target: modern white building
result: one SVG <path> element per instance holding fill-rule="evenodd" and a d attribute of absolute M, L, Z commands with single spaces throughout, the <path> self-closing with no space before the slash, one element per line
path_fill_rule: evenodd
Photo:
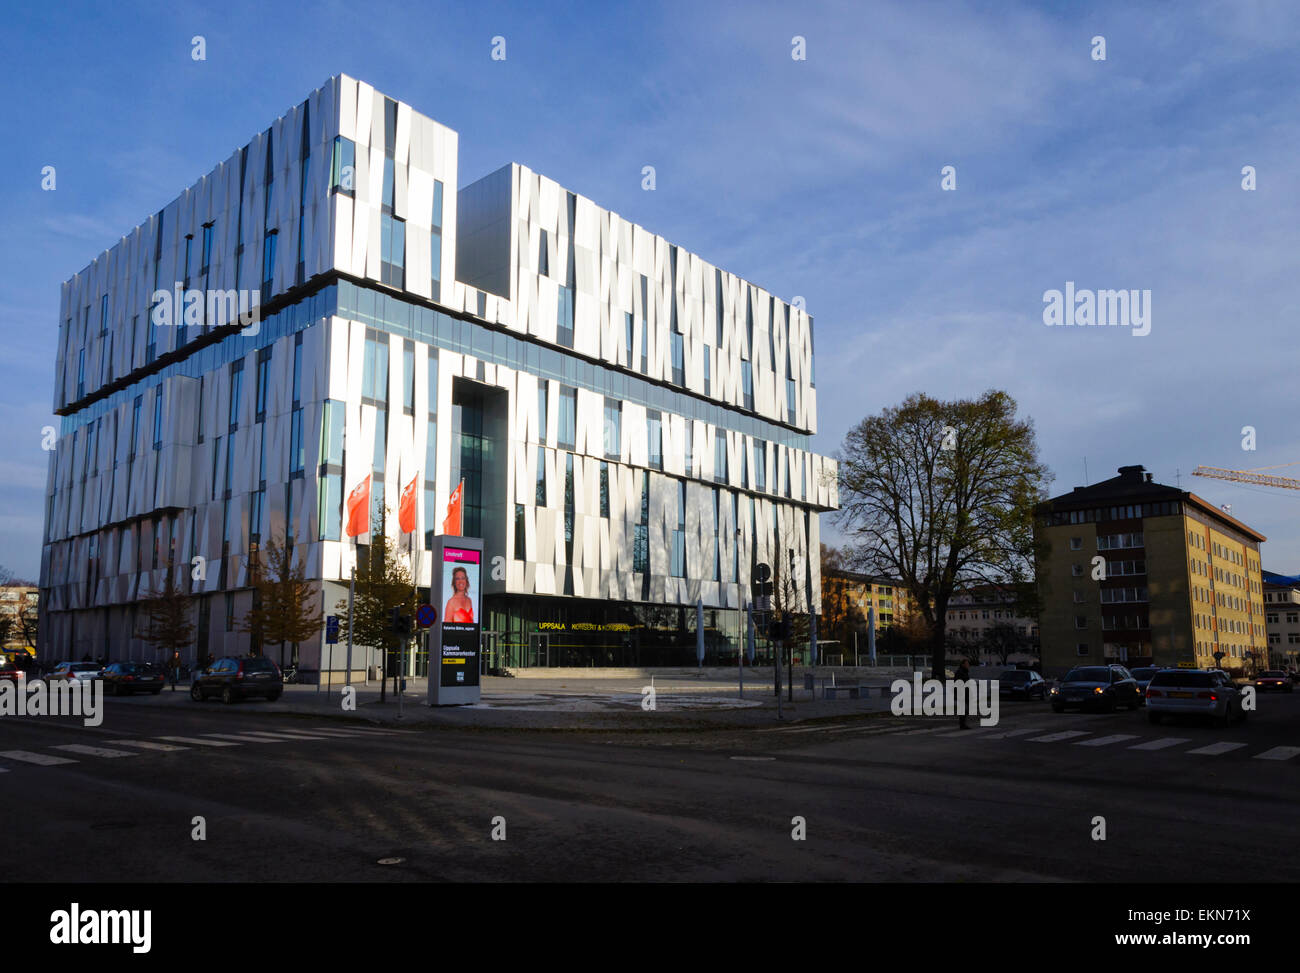
<path fill-rule="evenodd" d="M 55 405 L 63 430 L 49 465 L 40 601 L 44 656 L 151 657 L 135 636 L 138 599 L 162 587 L 168 564 L 192 594 L 199 635 L 190 655 L 240 654 L 254 648 L 236 628 L 251 604 L 248 558 L 273 537 L 288 537 L 333 613 L 357 556 L 357 543 L 343 535 L 343 498 L 367 476 L 373 476 L 372 542 L 381 530 L 397 536 L 398 491 L 418 476 L 422 544 L 428 545 L 457 483 L 464 481 L 465 533 L 485 538 L 484 623 L 488 659 L 507 665 L 676 664 L 695 661 L 696 603 L 703 604 L 709 652 L 721 660 L 738 646 L 753 565 L 779 559 L 800 582 L 803 606 L 819 602 L 818 513 L 838 506 L 836 464 L 808 448 L 817 423 L 812 318 L 806 313 L 520 165 L 508 165 L 456 192 L 458 134 L 348 76 L 336 76 L 62 285 Z M 303 668 L 321 668 L 322 638 L 296 647 Z"/>

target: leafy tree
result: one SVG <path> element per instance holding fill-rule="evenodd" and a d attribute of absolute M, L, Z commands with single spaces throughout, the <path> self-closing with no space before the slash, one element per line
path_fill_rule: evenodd
<path fill-rule="evenodd" d="M 138 627 L 134 636 L 153 646 L 155 650 L 164 652 L 167 659 L 171 654 L 187 647 L 193 642 L 196 626 L 190 621 L 191 597 L 176 581 L 176 569 L 173 561 L 169 559 L 166 566 L 164 584 L 161 590 L 157 590 L 140 600 L 145 611 L 144 625 Z"/>
<path fill-rule="evenodd" d="M 254 593 L 254 606 L 242 619 L 239 631 L 253 635 L 256 644 L 280 646 L 280 666 L 285 664 L 284 656 L 287 645 L 307 641 L 320 632 L 324 622 L 324 613 L 318 602 L 313 584 L 306 578 L 306 565 L 284 541 L 282 536 L 271 540 L 248 562 Z"/>
<path fill-rule="evenodd" d="M 376 532 L 372 544 L 359 548 L 352 626 L 354 644 L 396 650 L 402 640 L 390 631 L 392 610 L 397 607 L 404 614 L 413 616 L 418 606 L 408 559 L 394 538 Z M 340 619 L 340 638 L 346 640 L 349 629 L 346 596 L 339 601 L 336 609 Z M 387 676 L 381 684 L 381 702 L 386 698 Z"/>
<path fill-rule="evenodd" d="M 1004 392 L 991 390 L 977 399 L 945 402 L 917 393 L 877 416 L 867 417 L 848 433 L 840 454 L 840 525 L 854 539 L 853 560 L 865 570 L 900 579 L 929 630 L 932 673 L 938 679 L 944 675 L 947 605 L 956 588 L 985 583 L 1015 594 L 1021 614 L 1033 615 L 1033 505 L 1045 498 L 1050 476 L 1039 458 L 1032 422 L 1016 418 L 1016 402 Z"/>

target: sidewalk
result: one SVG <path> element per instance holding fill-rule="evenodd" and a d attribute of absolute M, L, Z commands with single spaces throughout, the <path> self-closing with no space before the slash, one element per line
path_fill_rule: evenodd
<path fill-rule="evenodd" d="M 247 713 L 284 713 L 418 727 L 466 727 L 575 730 L 594 729 L 638 730 L 761 727 L 778 725 L 778 707 L 773 691 L 772 669 L 745 670 L 743 698 L 735 670 L 727 670 L 728 679 L 716 670 L 691 671 L 601 670 L 593 677 L 584 670 L 550 671 L 518 677 L 482 677 L 482 701 L 475 705 L 432 708 L 427 705 L 427 679 L 408 678 L 400 717 L 390 678 L 386 701 L 381 704 L 379 681 L 355 684 L 355 710 L 343 710 L 342 686 L 287 685 L 278 701 L 250 700 L 231 706 Z M 880 672 L 861 684 L 871 686 L 869 698 L 823 700 L 804 688 L 803 669 L 795 669 L 794 703 L 790 702 L 783 669 L 782 709 L 785 722 L 860 716 L 889 711 L 890 698 L 883 692 L 898 674 Z M 169 686 L 158 697 L 135 697 L 147 704 L 221 707 L 216 699 L 200 704 L 190 699 L 188 684 L 181 683 L 173 693 Z M 857 681 L 836 671 L 837 683 Z M 817 696 L 825 670 L 816 670 Z"/>

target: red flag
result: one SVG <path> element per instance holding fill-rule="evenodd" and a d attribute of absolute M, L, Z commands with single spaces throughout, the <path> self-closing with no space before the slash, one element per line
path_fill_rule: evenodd
<path fill-rule="evenodd" d="M 368 476 L 352 490 L 346 502 L 347 516 L 346 535 L 352 537 L 369 532 L 369 519 L 371 475 Z"/>
<path fill-rule="evenodd" d="M 418 475 L 418 470 L 401 494 L 399 506 L 399 525 L 402 532 L 409 533 L 415 531 L 417 517 L 416 490 Z"/>
<path fill-rule="evenodd" d="M 442 534 L 460 536 L 462 532 L 462 504 L 463 478 L 450 497 L 447 509 L 447 514 L 442 525 Z"/>

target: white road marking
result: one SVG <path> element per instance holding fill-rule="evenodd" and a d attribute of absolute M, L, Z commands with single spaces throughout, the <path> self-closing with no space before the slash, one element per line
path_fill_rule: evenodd
<path fill-rule="evenodd" d="M 1131 746 L 1129 749 L 1152 751 L 1163 749 L 1193 741 L 1189 738 L 1171 738 L 1162 738 Z"/>
<path fill-rule="evenodd" d="M 1288 760 L 1300 753 L 1300 747 L 1290 746 L 1277 746 L 1265 752 L 1255 755 L 1254 759 L 1275 760 Z"/>
<path fill-rule="evenodd" d="M 1189 754 L 1196 754 L 1212 756 L 1221 754 L 1245 747 L 1247 744 L 1236 742 L 1219 742 L 1208 746 L 1188 751 Z"/>
<path fill-rule="evenodd" d="M 57 745 L 52 748 L 84 755 L 111 758 L 137 756 L 134 752 L 78 744 Z"/>
<path fill-rule="evenodd" d="M 111 740 L 107 742 L 118 745 L 137 747 L 143 749 L 166 752 L 179 751 L 190 749 L 190 748 L 172 744 L 160 743 L 155 741 L 141 740 Z"/>
<path fill-rule="evenodd" d="M 0 758 L 9 759 L 22 762 L 45 766 L 78 762 L 67 758 L 20 750 L 12 750 L 10 751 L 0 751 Z"/>
<path fill-rule="evenodd" d="M 242 735 L 238 734 L 234 734 L 214 733 L 215 734 L 205 734 L 205 737 L 220 740 L 225 740 L 236 741 L 242 743 L 275 743 L 284 742 L 283 738 L 277 738 L 246 734 Z"/>
<path fill-rule="evenodd" d="M 1092 740 L 1082 741 L 1078 741 L 1073 745 L 1096 747 L 1104 746 L 1138 738 L 1137 734 L 1115 734 L 1107 736 L 1101 737 Z"/>
<path fill-rule="evenodd" d="M 804 733 L 821 731 L 826 732 L 830 732 L 834 730 L 855 729 L 860 729 L 860 725 L 856 725 L 834 724 L 836 725 L 822 725 L 803 727 L 796 727 L 784 728 L 791 733 Z"/>
<path fill-rule="evenodd" d="M 218 747 L 237 746 L 240 744 L 209 739 L 179 736 L 166 736 L 158 738 L 167 741 L 205 746 Z"/>
<path fill-rule="evenodd" d="M 1007 730 L 987 735 L 985 738 L 991 740 L 1009 738 L 1039 731 L 1042 727 L 1035 727 L 1033 728 L 1024 728 Z"/>
<path fill-rule="evenodd" d="M 296 733 L 248 730 L 242 731 L 235 735 L 269 741 L 283 742 L 290 741 L 308 741 L 327 740 L 329 737 L 308 735 Z M 223 734 L 215 733 L 204 735 L 218 737 L 231 736 L 231 734 Z"/>
<path fill-rule="evenodd" d="M 904 736 L 911 735 L 917 735 L 937 733 L 950 728 L 946 725 L 941 727 L 934 727 L 919 729 L 911 729 L 899 732 L 898 735 Z"/>
<path fill-rule="evenodd" d="M 1084 731 L 1063 731 L 1039 737 L 1031 738 L 1031 742 L 1056 742 L 1083 736 L 1088 736 L 1090 732 Z"/>

